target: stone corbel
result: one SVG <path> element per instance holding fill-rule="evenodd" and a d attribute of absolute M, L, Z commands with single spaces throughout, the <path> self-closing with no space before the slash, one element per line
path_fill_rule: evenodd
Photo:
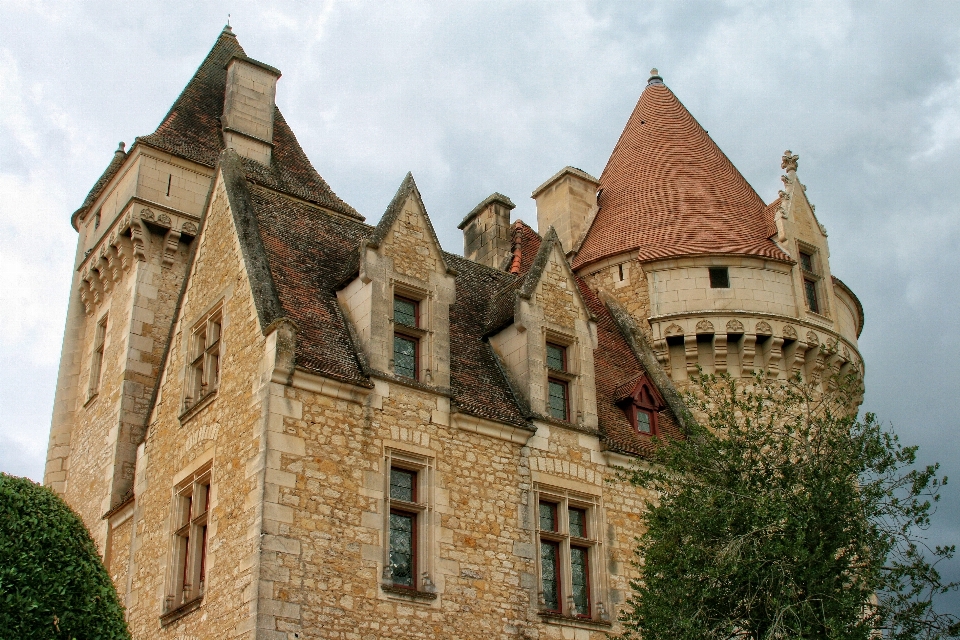
<path fill-rule="evenodd" d="M 686 366 L 687 376 L 692 377 L 698 373 L 697 368 L 699 361 L 699 356 L 696 335 L 684 335 L 684 343 Z"/>
<path fill-rule="evenodd" d="M 82 303 L 83 303 L 85 311 L 88 315 L 94 311 L 95 307 L 93 303 L 93 296 L 91 291 L 90 284 L 87 280 L 81 280 L 79 286 L 79 295 Z"/>
<path fill-rule="evenodd" d="M 671 375 L 671 369 L 669 361 L 669 348 L 665 339 L 660 339 L 655 341 L 654 342 L 653 347 L 655 354 L 657 360 L 668 376 Z"/>
<path fill-rule="evenodd" d="M 742 342 L 741 361 L 741 376 L 745 377 L 749 377 L 753 375 L 755 368 L 756 344 L 757 336 L 754 334 L 744 334 Z"/>
<path fill-rule="evenodd" d="M 728 354 L 728 338 L 726 333 L 716 333 L 714 336 L 714 361 L 715 373 L 720 374 L 727 372 Z"/>
<path fill-rule="evenodd" d="M 130 270 L 133 260 L 133 247 L 131 239 L 126 236 L 120 236 L 115 243 L 115 247 L 118 255 L 120 267 L 124 271 Z"/>
<path fill-rule="evenodd" d="M 115 283 L 119 283 L 122 276 L 122 270 L 118 256 L 119 256 L 117 247 L 111 244 L 106 247 L 104 254 L 104 257 L 112 279 Z"/>
<path fill-rule="evenodd" d="M 91 269 L 88 273 L 88 279 L 93 305 L 95 307 L 100 305 L 104 296 L 103 287 L 99 273 L 95 270 Z"/>
<path fill-rule="evenodd" d="M 768 364 L 766 373 L 768 378 L 775 379 L 779 377 L 780 371 L 780 364 L 783 354 L 783 346 L 784 340 L 780 337 L 774 336 L 769 339 L 772 343 L 770 347 Z"/>
<path fill-rule="evenodd" d="M 131 239 L 133 250 L 133 255 L 136 260 L 142 261 L 146 261 L 146 239 L 149 233 L 141 219 L 136 219 L 131 222 L 130 232 L 131 230 Z"/>
<path fill-rule="evenodd" d="M 108 265 L 105 255 L 101 254 L 99 258 L 92 264 L 92 269 L 95 270 L 98 275 L 104 294 L 108 294 L 112 290 L 113 282 L 113 278 Z"/>
<path fill-rule="evenodd" d="M 171 228 L 166 234 L 165 238 L 162 261 L 162 265 L 165 267 L 169 267 L 173 265 L 178 251 L 179 240 L 181 236 L 181 232 Z"/>

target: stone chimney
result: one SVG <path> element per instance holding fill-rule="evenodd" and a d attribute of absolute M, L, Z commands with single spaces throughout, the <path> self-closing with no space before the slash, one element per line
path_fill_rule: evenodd
<path fill-rule="evenodd" d="M 221 120 L 225 146 L 236 150 L 239 155 L 269 165 L 272 157 L 276 83 L 282 72 L 270 66 L 247 57 L 235 56 L 227 64 L 227 75 L 223 114 Z"/>
<path fill-rule="evenodd" d="M 512 241 L 510 229 L 510 217 L 515 205 L 507 196 L 495 192 L 475 207 L 457 227 L 464 232 L 464 256 L 468 259 L 499 269 L 510 254 L 512 247 Z"/>
<path fill-rule="evenodd" d="M 567 166 L 544 183 L 533 192 L 531 197 L 536 200 L 538 230 L 542 235 L 552 225 L 556 231 L 564 251 L 568 253 L 577 250 L 597 211 L 597 190 L 600 182 L 592 176 L 576 168 Z"/>

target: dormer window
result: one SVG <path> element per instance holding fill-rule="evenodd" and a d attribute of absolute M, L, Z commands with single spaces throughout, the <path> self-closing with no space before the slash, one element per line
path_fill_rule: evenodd
<path fill-rule="evenodd" d="M 394 373 L 399 376 L 415 379 L 418 379 L 420 343 L 419 336 L 419 302 L 405 297 L 394 296 Z"/>
<path fill-rule="evenodd" d="M 799 259 L 803 288 L 803 293 L 807 308 L 812 312 L 819 314 L 823 313 L 820 295 L 820 285 L 821 275 L 819 267 L 819 262 L 816 250 L 802 245 L 799 250 Z"/>
<path fill-rule="evenodd" d="M 629 395 L 619 402 L 621 408 L 637 433 L 641 435 L 650 436 L 658 435 L 658 413 L 664 406 L 663 400 L 657 390 L 644 375 L 633 388 Z"/>

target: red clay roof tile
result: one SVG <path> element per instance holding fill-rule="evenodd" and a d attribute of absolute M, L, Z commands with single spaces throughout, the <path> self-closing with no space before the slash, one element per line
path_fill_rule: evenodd
<path fill-rule="evenodd" d="M 600 178 L 599 211 L 573 263 L 577 270 L 601 259 L 629 251 L 637 251 L 641 261 L 696 254 L 745 254 L 786 261 L 791 260 L 769 239 L 776 231 L 765 213 L 766 205 L 705 131 L 670 90 L 662 84 L 649 84 L 643 92 Z"/>

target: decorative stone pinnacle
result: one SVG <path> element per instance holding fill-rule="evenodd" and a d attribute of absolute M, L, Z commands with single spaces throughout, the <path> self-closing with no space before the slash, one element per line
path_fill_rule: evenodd
<path fill-rule="evenodd" d="M 124 153 L 125 151 L 125 143 L 122 141 L 120 141 L 116 153 Z"/>
<path fill-rule="evenodd" d="M 653 68 L 650 72 L 650 77 L 648 80 L 648 85 L 659 84 L 663 85 L 663 78 L 659 74 L 657 68 Z"/>
<path fill-rule="evenodd" d="M 796 172 L 798 165 L 799 155 L 794 154 L 788 149 L 783 154 L 781 167 L 788 172 Z"/>

